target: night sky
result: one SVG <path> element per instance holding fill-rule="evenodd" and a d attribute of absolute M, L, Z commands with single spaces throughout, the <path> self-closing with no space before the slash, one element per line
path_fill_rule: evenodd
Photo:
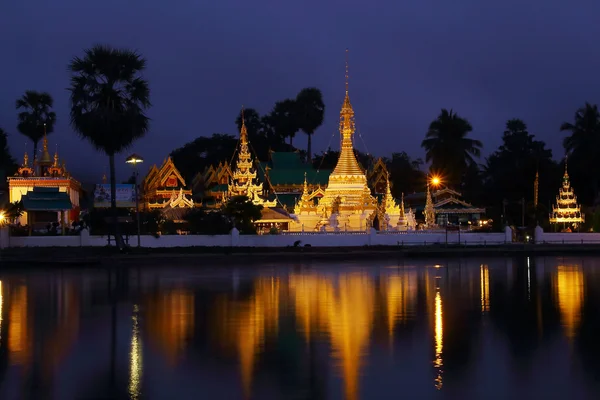
<path fill-rule="evenodd" d="M 98 181 L 107 167 L 107 158 L 75 135 L 69 125 L 67 63 L 85 48 L 98 43 L 139 50 L 148 60 L 147 78 L 151 87 L 151 131 L 126 153 L 137 152 L 146 158 L 146 167 L 162 161 L 170 151 L 199 136 L 216 132 L 236 134 L 234 120 L 242 105 L 266 114 L 277 100 L 295 96 L 300 89 L 314 85 L 322 90 L 326 107 L 325 124 L 314 134 L 314 152 L 337 146 L 337 122 L 344 91 L 344 49 L 350 49 L 350 93 L 363 142 L 357 137 L 356 148 L 380 156 L 406 150 L 412 157 L 425 157 L 420 145 L 429 123 L 444 108 L 451 108 L 472 122 L 475 137 L 484 141 L 484 155 L 498 148 L 506 120 L 515 117 L 524 119 L 532 133 L 548 143 L 557 159 L 562 156 L 560 123 L 573 120 L 574 111 L 586 101 L 597 102 L 600 91 L 599 0 L 463 0 L 299 1 L 179 0 L 171 2 L 155 0 L 105 0 L 101 3 L 78 0 L 4 0 L 0 6 L 0 42 L 2 51 L 0 97 L 0 126 L 9 132 L 11 151 L 21 162 L 26 139 L 16 131 L 15 101 L 27 89 L 50 92 L 54 98 L 58 121 L 55 132 L 49 138 L 52 154 L 57 146 L 70 171 L 82 182 Z M 118 176 L 125 180 L 129 171 L 125 163 L 118 167 Z M 294 143 L 305 149 L 306 136 L 299 132 Z"/>

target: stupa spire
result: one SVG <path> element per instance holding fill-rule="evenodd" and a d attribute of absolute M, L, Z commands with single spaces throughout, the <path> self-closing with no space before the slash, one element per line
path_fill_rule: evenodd
<path fill-rule="evenodd" d="M 40 165 L 50 165 L 52 164 L 52 160 L 48 149 L 48 142 L 46 129 L 46 125 L 44 122 L 44 132 L 43 143 L 42 156 L 39 162 Z"/>
<path fill-rule="evenodd" d="M 340 156 L 332 175 L 363 175 L 364 171 L 360 167 L 354 153 L 353 142 L 353 137 L 355 130 L 354 112 L 350 101 L 348 85 L 349 78 L 348 59 L 348 50 L 346 50 L 345 97 L 340 113 L 340 121 L 341 147 Z"/>

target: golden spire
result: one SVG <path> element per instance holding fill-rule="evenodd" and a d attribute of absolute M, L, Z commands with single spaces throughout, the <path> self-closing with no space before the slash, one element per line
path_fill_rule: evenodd
<path fill-rule="evenodd" d="M 24 154 L 23 163 L 23 167 L 28 167 L 29 161 L 28 153 L 26 151 Z"/>
<path fill-rule="evenodd" d="M 247 145 L 247 129 L 245 125 L 244 112 L 244 108 L 242 105 L 241 116 L 241 121 L 242 123 L 240 131 L 240 140 L 242 145 Z"/>
<path fill-rule="evenodd" d="M 44 130 L 43 147 L 43 151 L 41 159 L 39 163 L 48 165 L 52 164 L 52 160 L 48 150 L 48 141 L 46 131 L 46 124 L 44 124 Z"/>
<path fill-rule="evenodd" d="M 107 177 L 105 172 L 102 177 L 102 183 L 105 184 L 107 183 Z"/>
<path fill-rule="evenodd" d="M 340 113 L 340 125 L 339 129 L 342 138 L 340 156 L 332 175 L 364 175 L 364 171 L 360 167 L 354 153 L 353 144 L 353 137 L 355 130 L 354 112 L 349 98 L 348 81 L 349 81 L 348 64 L 347 58 L 348 56 L 348 50 L 346 50 L 346 62 L 345 85 L 345 98 Z"/>
<path fill-rule="evenodd" d="M 304 177 L 303 192 L 303 196 L 306 195 L 308 195 L 307 175 L 307 174 L 308 173 L 304 172 Z"/>
<path fill-rule="evenodd" d="M 400 213 L 400 217 L 404 217 L 405 216 L 404 199 L 404 194 L 402 191 L 401 198 Z"/>
<path fill-rule="evenodd" d="M 53 166 L 56 167 L 60 166 L 59 165 L 59 160 L 58 149 L 58 145 L 56 145 L 56 149 L 54 157 L 54 162 Z"/>
<path fill-rule="evenodd" d="M 429 177 L 427 183 L 426 203 L 424 211 L 425 220 L 425 224 L 428 226 L 433 226 L 435 223 L 435 211 L 433 205 L 432 197 L 431 195 L 429 181 Z"/>

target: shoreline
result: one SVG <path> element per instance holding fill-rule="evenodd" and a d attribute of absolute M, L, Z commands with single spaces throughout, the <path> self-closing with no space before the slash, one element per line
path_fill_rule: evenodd
<path fill-rule="evenodd" d="M 540 256 L 578 254 L 600 254 L 600 244 L 567 245 L 557 244 L 550 245 L 518 244 L 486 246 L 431 245 L 427 246 L 373 246 L 351 247 L 288 247 L 284 248 L 202 247 L 168 248 L 130 248 L 127 253 L 117 253 L 115 249 L 106 247 L 82 248 L 13 248 L 0 251 L 0 269 L 7 268 L 50 267 L 123 266 L 139 264 L 146 265 L 167 265 L 172 262 L 191 262 L 200 260 L 204 262 L 241 262 L 245 264 L 253 264 L 269 262 L 344 261 L 362 259 L 447 258 L 484 257 Z"/>

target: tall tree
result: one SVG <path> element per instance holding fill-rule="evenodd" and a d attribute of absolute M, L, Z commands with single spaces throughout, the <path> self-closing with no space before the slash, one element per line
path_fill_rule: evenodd
<path fill-rule="evenodd" d="M 478 158 L 483 144 L 478 140 L 467 137 L 472 131 L 472 126 L 467 120 L 459 116 L 451 110 L 442 109 L 440 114 L 436 119 L 431 122 L 426 136 L 421 145 L 426 150 L 426 161 L 431 163 L 431 168 L 442 173 L 449 184 L 456 185 L 460 182 L 460 180 L 468 165 L 475 162 L 474 158 Z"/>
<path fill-rule="evenodd" d="M 293 138 L 300 128 L 298 122 L 297 109 L 295 100 L 289 99 L 277 102 L 268 117 L 268 121 L 278 136 L 285 138 L 289 138 L 289 145 L 293 146 Z"/>
<path fill-rule="evenodd" d="M 305 88 L 296 96 L 296 110 L 298 121 L 298 127 L 308 136 L 307 153 L 307 161 L 311 163 L 312 157 L 312 136 L 318 127 L 322 125 L 324 118 L 325 105 L 322 98 L 322 94 L 320 90 L 316 88 Z"/>
<path fill-rule="evenodd" d="M 105 153 L 109 158 L 111 194 L 111 206 L 116 240 L 119 247 L 124 247 L 119 233 L 116 203 L 116 188 L 115 155 L 130 146 L 134 141 L 147 133 L 149 125 L 149 119 L 144 112 L 150 107 L 150 91 L 148 82 L 141 76 L 146 67 L 146 60 L 136 52 L 99 45 L 86 50 L 82 58 L 76 57 L 68 64 L 71 75 L 70 99 L 71 103 L 70 117 L 72 126 L 80 136 L 90 141 L 95 148 Z"/>
<path fill-rule="evenodd" d="M 262 130 L 262 122 L 261 117 L 256 110 L 251 108 L 247 108 L 239 112 L 236 118 L 237 133 L 239 134 L 242 124 L 242 115 L 243 113 L 244 122 L 247 129 L 248 135 L 252 138 L 259 135 Z"/>
<path fill-rule="evenodd" d="M 423 164 L 422 159 L 411 159 L 409 155 L 405 152 L 398 153 L 392 153 L 391 159 L 386 160 L 386 166 L 390 175 L 391 187 L 391 191 L 394 197 L 400 198 L 403 193 L 407 194 L 424 190 L 423 182 L 425 181 L 425 175 L 420 169 Z"/>
<path fill-rule="evenodd" d="M 12 156 L 9 149 L 8 142 L 8 134 L 0 127 L 0 179 L 3 179 L 0 183 L 0 187 L 4 187 L 5 183 L 4 177 L 13 175 L 17 169 L 17 164 L 15 160 Z"/>
<path fill-rule="evenodd" d="M 552 152 L 543 141 L 535 140 L 535 136 L 529 133 L 526 125 L 522 120 L 512 119 L 507 121 L 502 140 L 502 145 L 487 158 L 483 171 L 484 182 L 483 198 L 486 205 L 491 206 L 490 211 L 492 218 L 500 224 L 502 223 L 501 216 L 503 208 L 506 213 L 504 219 L 509 223 L 520 224 L 522 216 L 522 209 L 521 200 L 525 199 L 528 208 L 535 215 L 533 204 L 535 174 L 539 171 L 539 206 L 545 208 L 557 193 L 560 176 L 560 169 L 558 165 L 552 158 Z M 544 223 L 533 218 L 529 222 L 533 223 L 537 222 Z M 503 200 L 507 201 L 503 207 Z"/>
<path fill-rule="evenodd" d="M 598 198 L 598 191 L 600 187 L 600 175 L 590 172 L 590 166 L 596 165 L 600 157 L 600 114 L 597 105 L 593 105 L 589 103 L 585 103 L 583 107 L 579 108 L 575 114 L 573 123 L 566 122 L 561 125 L 560 130 L 571 134 L 564 139 L 563 145 L 569 157 L 568 164 L 574 187 L 578 190 L 580 198 L 585 204 L 590 204 Z"/>
<path fill-rule="evenodd" d="M 52 111 L 53 103 L 53 97 L 48 93 L 28 90 L 22 97 L 16 100 L 16 109 L 20 111 L 18 115 L 18 123 L 17 128 L 19 132 L 30 139 L 34 143 L 33 158 L 37 157 L 38 143 L 43 137 L 45 132 L 48 134 L 53 133 L 56 120 L 56 114 Z M 46 125 L 44 132 L 44 124 Z"/>

